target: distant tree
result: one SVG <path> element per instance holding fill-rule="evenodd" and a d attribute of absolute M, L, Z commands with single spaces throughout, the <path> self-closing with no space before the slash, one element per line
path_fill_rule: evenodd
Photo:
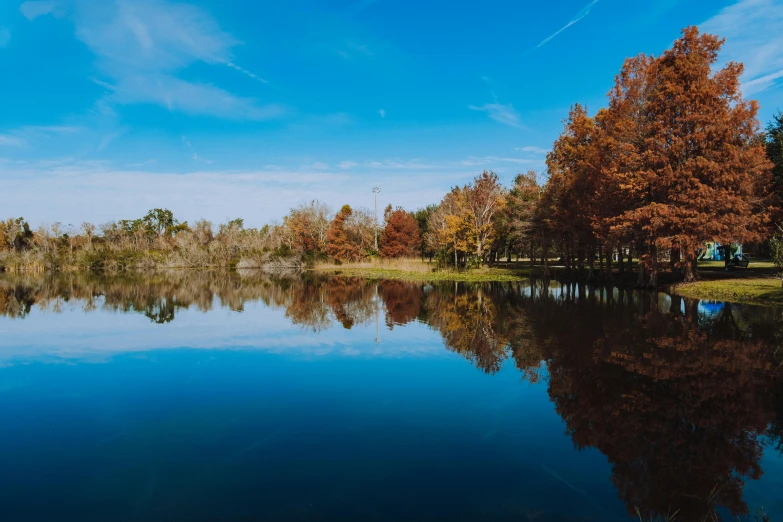
<path fill-rule="evenodd" d="M 20 251 L 27 248 L 31 245 L 34 236 L 27 222 L 21 217 L 19 218 L 12 218 L 0 223 L 0 245 L 6 249 Z"/>
<path fill-rule="evenodd" d="M 512 251 L 521 252 L 527 246 L 532 253 L 533 238 L 533 215 L 540 195 L 541 189 L 537 181 L 537 173 L 531 170 L 524 174 L 519 174 L 515 177 L 512 188 L 507 193 L 505 210 L 499 214 L 503 221 L 502 225 L 495 228 L 505 228 L 505 237 L 504 245 Z"/>
<path fill-rule="evenodd" d="M 174 229 L 179 223 L 174 217 L 173 212 L 167 209 L 156 208 L 149 211 L 141 221 L 144 227 L 153 234 L 159 237 L 172 235 Z"/>
<path fill-rule="evenodd" d="M 384 220 L 385 224 L 382 232 L 380 252 L 382 256 L 392 258 L 417 256 L 421 244 L 421 238 L 419 234 L 419 226 L 416 220 L 412 215 L 401 208 L 394 209 L 389 205 L 386 209 L 384 215 Z"/>
<path fill-rule="evenodd" d="M 420 249 L 422 258 L 427 257 L 431 257 L 435 254 L 427 245 L 426 237 L 428 236 L 429 230 L 429 217 L 437 210 L 438 205 L 432 204 L 422 208 L 418 209 L 412 213 L 417 222 L 419 227 L 419 234 L 422 241 Z"/>
<path fill-rule="evenodd" d="M 783 112 L 779 112 L 774 116 L 772 121 L 768 124 L 766 138 L 766 147 L 767 155 L 774 165 L 772 170 L 779 199 L 783 200 Z"/>
<path fill-rule="evenodd" d="M 84 235 L 87 240 L 87 245 L 88 249 L 92 249 L 92 241 L 95 233 L 96 227 L 92 224 L 84 221 L 81 225 L 81 229 Z"/>
<path fill-rule="evenodd" d="M 467 256 L 476 253 L 477 240 L 475 230 L 475 221 L 467 203 L 466 189 L 459 187 L 454 187 L 443 199 L 435 212 L 430 215 L 428 222 L 428 234 L 427 241 L 428 245 L 433 251 L 438 252 L 442 260 L 446 261 L 453 257 L 455 267 L 460 264 L 460 259 L 466 260 Z"/>
<path fill-rule="evenodd" d="M 493 224 L 496 214 L 500 212 L 505 205 L 505 191 L 498 181 L 498 177 L 493 171 L 485 171 L 480 175 L 475 177 L 472 184 L 468 185 L 464 188 L 465 203 L 471 223 L 472 231 L 476 239 L 476 248 L 475 253 L 481 263 L 485 260 L 486 249 L 492 242 L 495 231 Z"/>
<path fill-rule="evenodd" d="M 348 205 L 344 205 L 334 218 L 331 223 L 326 235 L 326 253 L 332 258 L 339 262 L 352 261 L 358 260 L 361 256 L 361 248 L 352 241 L 349 232 L 347 222 L 353 214 L 352 208 Z"/>
<path fill-rule="evenodd" d="M 290 211 L 289 215 L 284 218 L 284 225 L 289 229 L 291 250 L 301 257 L 317 257 L 324 254 L 325 250 L 326 234 L 330 224 L 328 207 L 317 200 L 312 200 L 308 204 L 304 204 Z"/>

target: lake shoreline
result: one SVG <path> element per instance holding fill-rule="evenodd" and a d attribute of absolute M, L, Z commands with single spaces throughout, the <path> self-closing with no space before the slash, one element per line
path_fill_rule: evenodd
<path fill-rule="evenodd" d="M 779 279 L 775 277 L 770 264 L 765 262 L 759 262 L 755 268 L 727 272 L 718 269 L 712 264 L 700 267 L 700 281 L 688 283 L 668 280 L 669 274 L 662 274 L 663 280 L 657 289 L 687 298 L 766 306 L 783 306 L 783 288 Z M 537 265 L 533 267 L 492 267 L 469 270 L 464 272 L 444 271 L 433 271 L 427 272 L 394 268 L 364 267 L 351 266 L 344 268 L 332 265 L 313 268 L 308 272 L 337 276 L 359 277 L 371 280 L 386 279 L 408 281 L 436 281 L 482 283 L 522 281 L 540 277 L 541 267 Z M 610 283 L 623 287 L 635 287 L 635 273 L 627 272 L 623 274 L 614 274 L 614 280 Z M 563 272 L 563 267 L 551 267 L 550 277 L 556 281 Z"/>
<path fill-rule="evenodd" d="M 714 262 L 700 266 L 699 281 L 688 283 L 675 280 L 670 273 L 662 272 L 658 290 L 688 298 L 765 306 L 783 306 L 783 288 L 770 263 L 758 261 L 753 268 L 726 272 Z M 424 262 L 410 266 L 396 262 L 379 265 L 355 264 L 339 265 L 325 264 L 303 269 L 299 274 L 311 274 L 341 277 L 355 277 L 371 280 L 392 280 L 414 282 L 440 282 L 489 283 L 517 282 L 542 278 L 542 266 L 536 265 L 532 267 L 525 263 L 476 268 L 464 271 L 437 270 L 428 263 Z M 228 268 L 215 266 L 198 267 L 174 267 L 109 271 L 115 273 L 157 271 L 222 271 Z M 46 274 L 53 272 L 105 272 L 98 270 L 85 269 L 78 267 L 66 267 L 59 270 L 12 270 L 0 271 L 0 275 Z M 633 270 L 620 274 L 615 272 L 612 282 L 597 280 L 595 284 L 611 284 L 624 288 L 635 288 L 636 276 Z M 562 282 L 573 282 L 573 275 L 568 277 L 563 266 L 550 267 L 550 279 Z M 240 270 L 265 271 L 259 267 L 244 267 Z"/>

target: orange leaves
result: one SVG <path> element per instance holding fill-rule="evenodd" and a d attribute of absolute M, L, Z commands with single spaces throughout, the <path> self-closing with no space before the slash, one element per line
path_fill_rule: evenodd
<path fill-rule="evenodd" d="M 414 217 L 408 212 L 400 208 L 393 211 L 388 211 L 385 216 L 385 224 L 381 239 L 381 245 L 380 252 L 383 257 L 411 257 L 416 256 L 421 245 L 421 241 L 418 224 Z"/>
<path fill-rule="evenodd" d="M 650 253 L 643 256 L 653 277 L 657 269 L 655 249 L 681 248 L 687 264 L 694 260 L 696 245 L 715 240 L 725 244 L 762 239 L 769 219 L 766 215 L 771 188 L 771 167 L 758 134 L 757 103 L 744 101 L 738 88 L 742 65 L 731 63 L 713 72 L 723 40 L 690 26 L 668 51 L 658 58 L 641 55 L 625 62 L 609 95 L 609 106 L 591 119 L 580 105 L 572 108 L 561 135 L 547 159 L 550 176 L 542 201 L 553 233 L 578 249 L 595 243 L 635 243 Z"/>

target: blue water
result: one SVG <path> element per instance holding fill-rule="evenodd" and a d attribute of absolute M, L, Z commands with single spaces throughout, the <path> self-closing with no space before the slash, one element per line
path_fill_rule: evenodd
<path fill-rule="evenodd" d="M 85 298 L 40 299 L 23 318 L 0 317 L 0 520 L 381 520 L 553 520 L 632 520 L 628 505 L 621 500 L 609 458 L 598 448 L 574 442 L 587 432 L 569 426 L 551 400 L 561 369 L 542 361 L 539 380 L 526 378 L 511 358 L 505 359 L 498 372 L 486 373 L 466 356 L 448 349 L 424 303 L 416 319 L 387 327 L 388 308 L 372 291 L 362 303 L 376 303 L 347 329 L 333 318 L 323 329 L 293 324 L 286 307 L 248 299 L 235 311 L 215 296 L 207 310 L 192 304 L 178 309 L 173 320 L 159 325 L 135 310 L 119 312 L 106 307 L 107 297 L 98 295 L 85 310 Z M 744 478 L 744 501 L 750 511 L 762 507 L 771 520 L 783 520 L 783 462 L 775 447 L 765 446 L 757 463 L 764 472 L 760 479 Z M 573 310 L 558 309 L 565 330 Z M 623 433 L 617 433 L 617 441 L 601 448 L 622 445 Z M 346 310 L 357 304 L 348 299 L 341 303 Z M 728 519 L 727 507 L 716 506 Z M 711 407 L 696 417 L 710 416 Z"/>

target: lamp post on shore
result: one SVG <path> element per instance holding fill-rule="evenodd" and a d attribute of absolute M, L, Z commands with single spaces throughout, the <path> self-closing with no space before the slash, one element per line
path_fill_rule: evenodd
<path fill-rule="evenodd" d="M 378 226 L 377 203 L 377 194 L 381 192 L 382 188 L 377 186 L 373 187 L 372 191 L 374 195 L 374 204 L 375 222 L 374 233 L 375 251 L 378 252 Z"/>

